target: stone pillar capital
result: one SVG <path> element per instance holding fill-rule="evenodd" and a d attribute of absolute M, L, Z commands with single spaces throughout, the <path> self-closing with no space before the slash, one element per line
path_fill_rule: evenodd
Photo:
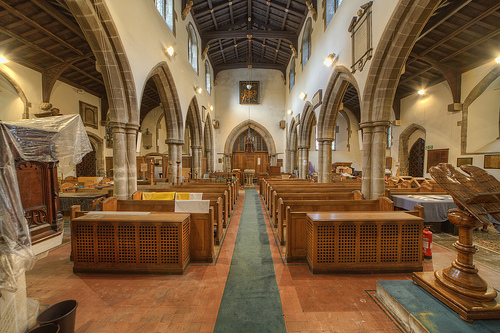
<path fill-rule="evenodd" d="M 171 145 L 169 144 L 176 145 L 182 145 L 185 143 L 181 140 L 177 139 L 166 139 L 165 142 L 165 144 Z"/>
<path fill-rule="evenodd" d="M 138 124 L 134 124 L 128 123 L 130 124 L 125 124 L 125 128 L 127 131 L 128 132 L 133 132 L 137 133 L 140 127 Z"/>
<path fill-rule="evenodd" d="M 374 125 L 374 123 L 372 122 L 363 122 L 359 124 L 361 129 L 365 130 L 365 129 L 369 131 Z"/>

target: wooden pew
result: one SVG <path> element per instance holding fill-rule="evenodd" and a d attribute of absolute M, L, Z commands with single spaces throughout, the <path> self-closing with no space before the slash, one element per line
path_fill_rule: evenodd
<path fill-rule="evenodd" d="M 308 212 L 326 212 L 369 211 L 393 211 L 394 207 L 392 201 L 384 197 L 373 200 L 338 200 L 336 203 L 335 200 L 319 202 L 314 200 L 309 201 L 305 200 L 299 201 L 295 204 L 286 207 L 286 215 L 285 219 L 286 223 L 286 249 L 285 253 L 288 262 L 301 261 L 305 260 L 307 247 L 306 230 L 306 216 Z"/>
<path fill-rule="evenodd" d="M 225 224 L 223 221 L 223 203 L 222 198 L 219 194 L 213 193 L 202 193 L 202 200 L 210 200 L 210 206 L 213 207 L 214 217 L 214 226 L 216 230 L 215 237 L 215 244 L 218 245 L 222 239 L 223 233 L 223 228 L 227 226 Z M 137 191 L 132 195 L 132 200 L 142 200 L 142 191 Z"/>
<path fill-rule="evenodd" d="M 363 194 L 358 190 L 350 192 L 339 192 L 317 193 L 284 193 L 276 196 L 275 200 L 275 204 L 271 210 L 271 220 L 273 221 L 275 229 L 279 224 L 279 223 L 285 219 L 286 202 L 290 200 L 294 201 L 301 200 L 363 200 Z"/>
<path fill-rule="evenodd" d="M 213 231 L 214 217 L 213 207 L 210 207 L 209 213 L 191 213 L 190 244 L 190 253 L 191 261 L 213 262 L 214 256 L 214 235 Z M 115 197 L 111 197 L 103 202 L 103 211 L 115 211 L 156 212 L 175 212 L 175 202 L 171 200 L 119 200 Z"/>

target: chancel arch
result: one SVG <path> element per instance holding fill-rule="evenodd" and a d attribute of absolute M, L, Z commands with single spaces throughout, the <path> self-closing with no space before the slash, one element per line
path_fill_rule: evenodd
<path fill-rule="evenodd" d="M 268 165 L 276 165 L 276 146 L 273 138 L 269 131 L 262 125 L 252 120 L 246 120 L 235 127 L 228 136 L 224 149 L 224 171 L 230 171 L 235 168 L 246 169 L 253 169 L 257 172 L 266 172 Z M 245 152 L 245 150 L 236 154 L 239 160 L 235 160 L 233 153 L 237 141 L 242 135 L 246 135 L 249 131 L 255 145 L 254 152 Z M 257 145 L 257 135 L 262 139 L 260 148 Z M 263 151 L 264 145 L 267 151 Z M 236 167 L 232 163 L 237 163 Z"/>
<path fill-rule="evenodd" d="M 318 182 L 326 183 L 330 181 L 330 177 L 332 161 L 332 141 L 335 140 L 335 132 L 339 111 L 343 109 L 344 103 L 349 104 L 354 104 L 351 108 L 359 110 L 360 104 L 359 93 L 359 88 L 356 80 L 349 69 L 343 66 L 336 66 L 330 78 L 326 88 L 318 119 L 318 139 L 319 143 L 318 152 Z M 359 114 L 355 114 L 359 120 Z M 349 90 L 349 96 L 346 94 Z M 346 117 L 347 121 L 350 118 Z"/>

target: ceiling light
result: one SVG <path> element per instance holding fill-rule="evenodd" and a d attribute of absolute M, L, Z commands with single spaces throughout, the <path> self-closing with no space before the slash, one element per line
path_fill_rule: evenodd
<path fill-rule="evenodd" d="M 301 92 L 299 95 L 299 97 L 301 100 L 305 100 L 307 98 L 307 94 L 305 92 Z"/>
<path fill-rule="evenodd" d="M 202 92 L 202 88 L 200 86 L 196 86 L 198 87 L 195 87 L 195 91 L 199 94 L 203 93 Z"/>
<path fill-rule="evenodd" d="M 289 109 L 288 111 L 287 109 L 287 114 L 289 115 L 293 115 L 293 111 Z"/>
<path fill-rule="evenodd" d="M 210 111 L 213 111 L 213 106 L 210 106 Z"/>
<path fill-rule="evenodd" d="M 332 65 L 334 62 L 335 58 L 335 54 L 330 54 L 325 58 L 324 63 L 324 65 L 328 67 L 332 66 Z"/>
<path fill-rule="evenodd" d="M 4 64 L 9 62 L 10 61 L 2 56 L 0 56 L 0 63 Z"/>
<path fill-rule="evenodd" d="M 418 95 L 422 96 L 423 95 L 425 94 L 425 90 L 423 89 L 422 89 L 418 91 Z"/>
<path fill-rule="evenodd" d="M 495 59 L 495 60 L 497 64 L 500 64 L 500 56 Z"/>

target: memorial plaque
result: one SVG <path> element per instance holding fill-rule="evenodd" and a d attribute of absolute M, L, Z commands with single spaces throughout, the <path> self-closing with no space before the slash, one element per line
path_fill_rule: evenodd
<path fill-rule="evenodd" d="M 362 70 L 367 60 L 371 59 L 372 55 L 372 48 L 371 35 L 372 31 L 371 26 L 371 8 L 372 2 L 362 5 L 356 16 L 352 18 L 348 31 L 351 32 L 352 44 L 352 63 L 351 70 L 353 74 L 357 70 Z"/>

